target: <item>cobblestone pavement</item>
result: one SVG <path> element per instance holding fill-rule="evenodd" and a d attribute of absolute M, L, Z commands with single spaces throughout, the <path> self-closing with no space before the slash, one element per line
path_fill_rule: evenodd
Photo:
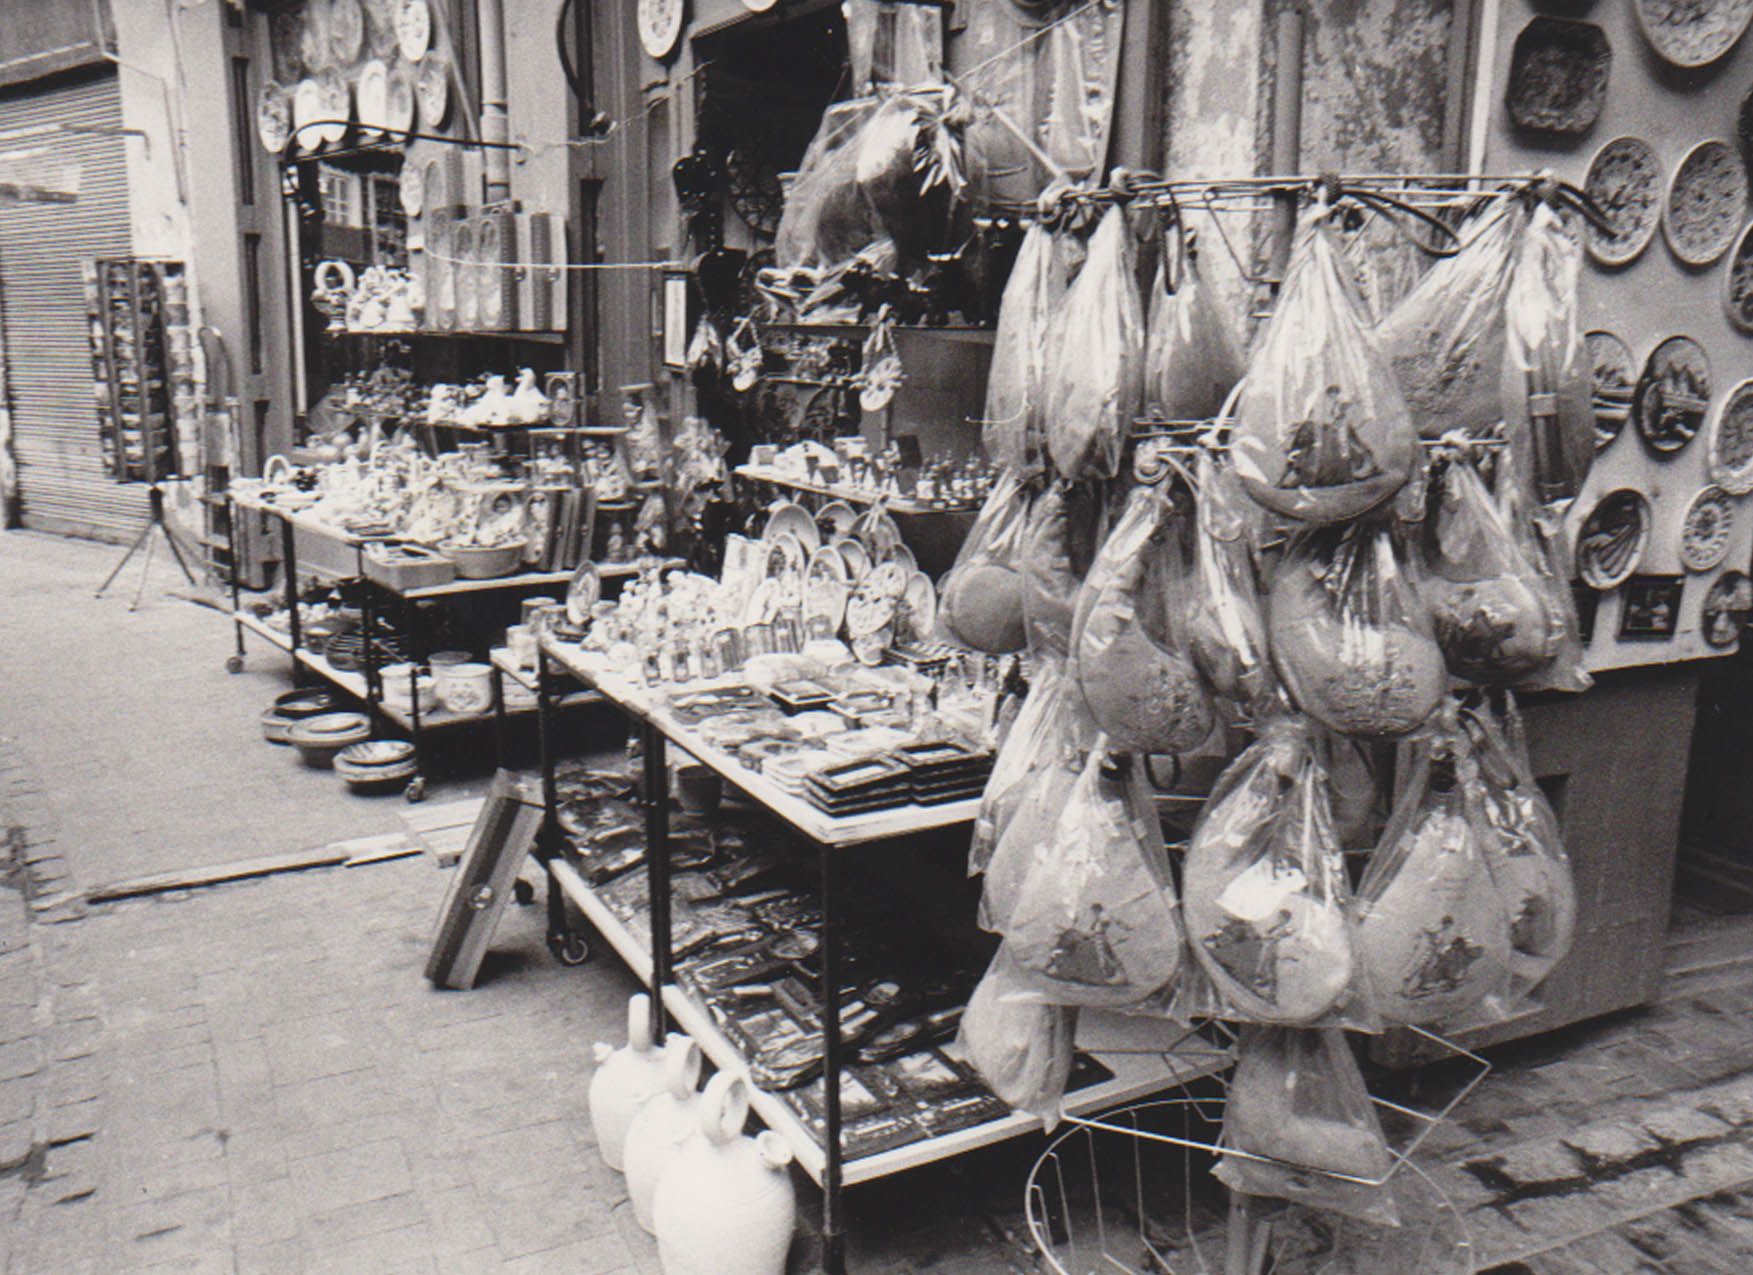
<path fill-rule="evenodd" d="M 399 801 L 359 802 L 255 739 L 253 719 L 275 680 L 246 689 L 219 670 L 228 632 L 212 612 L 163 599 L 74 648 L 56 628 L 71 592 L 42 578 L 58 562 L 83 589 L 109 551 L 0 535 L 0 762 L 0 1271 L 14 1275 L 160 1269 L 205 1272 L 658 1272 L 654 1247 L 633 1222 L 620 1178 L 601 1166 L 584 1113 L 591 1043 L 618 1032 L 633 981 L 605 950 L 582 969 L 562 969 L 545 953 L 541 906 L 508 911 L 479 989 L 437 993 L 420 976 L 445 874 L 425 856 L 87 906 L 78 884 L 398 830 Z M 1485 1268 L 1497 1275 L 1753 1271 L 1753 981 L 1726 957 L 1723 976 L 1676 981 L 1664 1003 L 1491 1052 L 1496 1071 L 1428 1141 L 1421 1162 L 1461 1211 Z M 1039 1140 L 1031 1138 L 853 1191 L 853 1269 L 860 1274 L 1037 1272 L 1019 1205 Z M 811 1269 L 819 1204 L 806 1184 L 794 1270 Z M 1710 939 L 1730 954 L 1746 949 L 1745 928 L 1720 922 Z M 70 771 L 75 736 L 109 763 L 95 771 Z M 140 775 L 139 756 L 169 757 L 181 770 Z M 177 706 L 188 720 L 163 735 L 147 724 Z M 24 646 L 81 651 L 60 662 Z"/>

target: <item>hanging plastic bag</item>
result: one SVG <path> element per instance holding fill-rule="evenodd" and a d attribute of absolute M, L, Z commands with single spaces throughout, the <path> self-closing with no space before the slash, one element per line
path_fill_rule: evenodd
<path fill-rule="evenodd" d="M 1510 445 L 1511 470 L 1522 509 L 1574 499 L 1588 474 L 1595 455 L 1592 372 L 1578 318 L 1578 289 L 1583 257 L 1582 242 L 1553 208 L 1543 202 L 1535 209 L 1520 243 L 1506 300 L 1506 341 L 1502 372 L 1502 410 Z"/>
<path fill-rule="evenodd" d="M 1497 196 L 1459 229 L 1460 249 L 1452 256 L 1438 260 L 1379 326 L 1378 337 L 1394 368 L 1414 423 L 1421 436 L 1433 439 L 1451 431 L 1474 432 L 1493 426 L 1502 418 L 1502 371 L 1505 347 L 1505 298 L 1510 286 L 1515 255 L 1528 222 L 1525 203 L 1516 195 Z"/>
<path fill-rule="evenodd" d="M 1392 367 L 1366 326 L 1327 221 L 1332 209 L 1318 203 L 1301 216 L 1278 305 L 1251 360 L 1237 404 L 1232 446 L 1235 468 L 1251 498 L 1277 514 L 1313 524 L 1352 520 L 1388 501 L 1410 479 L 1417 457 L 1417 440 Z"/>
<path fill-rule="evenodd" d="M 1269 628 L 1274 664 L 1297 706 L 1339 734 L 1370 737 L 1399 737 L 1417 729 L 1437 706 L 1446 688 L 1446 674 L 1427 611 L 1403 568 L 1386 523 L 1310 529 L 1293 539 L 1278 567 L 1269 603 Z"/>
<path fill-rule="evenodd" d="M 1509 920 L 1486 859 L 1492 833 L 1477 800 L 1478 774 L 1461 741 L 1443 729 L 1433 743 L 1419 745 L 1393 816 L 1359 886 L 1356 898 L 1356 948 L 1369 983 L 1373 1005 L 1385 1025 L 1457 1026 L 1506 989 L 1511 952 Z"/>
<path fill-rule="evenodd" d="M 898 252 L 900 274 L 925 265 L 930 257 L 954 251 L 964 243 L 973 229 L 969 195 L 974 184 L 969 162 L 976 157 L 964 146 L 964 132 L 971 108 L 952 87 L 928 86 L 886 96 L 858 136 L 856 170 L 858 189 Z"/>
<path fill-rule="evenodd" d="M 1140 766 L 1131 757 L 1111 754 L 1098 744 L 1060 812 L 1048 848 L 1023 885 L 1005 932 L 1007 947 L 1022 983 L 1039 998 L 1051 1004 L 1116 1007 L 1139 1004 L 1171 983 L 1183 962 L 1183 943 L 1175 893 L 1154 805 Z"/>
<path fill-rule="evenodd" d="M 1223 1156 L 1212 1172 L 1221 1182 L 1241 1193 L 1286 1200 L 1309 1208 L 1334 1211 L 1380 1226 L 1399 1226 L 1398 1210 L 1390 1190 L 1383 1183 L 1394 1163 L 1356 1061 L 1341 1031 L 1247 1026 L 1239 1036 L 1236 1068 L 1224 1103 L 1223 1147 L 1280 1162 L 1266 1163 L 1232 1154 Z"/>
<path fill-rule="evenodd" d="M 990 1089 L 1013 1108 L 1040 1117 L 1049 1131 L 1058 1123 L 1062 1098 L 1072 1065 L 1076 1011 L 1017 997 L 1018 978 L 1008 952 L 1001 946 L 962 1014 L 956 1048 L 976 1069 Z"/>
<path fill-rule="evenodd" d="M 1025 640 L 1022 575 L 1017 566 L 1029 508 L 1029 493 L 1016 473 L 1005 471 L 994 484 L 952 567 L 939 583 L 939 617 L 949 637 L 966 647 L 991 654 L 1004 654 L 1021 650 Z"/>
<path fill-rule="evenodd" d="M 1569 951 L 1573 940 L 1577 902 L 1571 863 L 1563 845 L 1556 814 L 1535 781 L 1519 716 L 1512 702 L 1501 725 L 1483 710 L 1467 710 L 1460 717 L 1480 766 L 1482 810 L 1493 835 L 1486 839 L 1487 858 L 1493 879 L 1509 918 L 1511 950 L 1509 961 L 1512 1002 L 1533 993 Z"/>
<path fill-rule="evenodd" d="M 1002 836 L 1016 810 L 1029 793 L 1032 777 L 1055 756 L 1067 724 L 1066 683 L 1063 662 L 1048 660 L 1038 665 L 1023 703 L 998 750 L 986 784 L 972 834 L 969 875 L 985 871 Z"/>
<path fill-rule="evenodd" d="M 1193 598 L 1187 621 L 1188 646 L 1198 669 L 1216 693 L 1249 709 L 1259 710 L 1272 702 L 1277 686 L 1268 651 L 1266 626 L 1249 540 L 1250 508 L 1230 469 L 1207 453 L 1201 453 L 1194 470 L 1198 493 L 1194 551 Z"/>
<path fill-rule="evenodd" d="M 982 441 L 987 457 L 997 465 L 1023 473 L 1037 473 L 1047 462 L 1044 445 L 1050 337 L 1070 281 L 1069 263 L 1055 233 L 1038 222 L 1026 232 L 1004 291 L 988 374 Z"/>
<path fill-rule="evenodd" d="M 1292 718 L 1279 718 L 1220 775 L 1195 827 L 1183 869 L 1183 911 L 1189 945 L 1230 1017 L 1289 1026 L 1348 1021 L 1367 1026 L 1367 1013 L 1359 1001 L 1347 914 L 1349 890 L 1328 803 L 1328 775 L 1315 753 L 1309 725 Z"/>
<path fill-rule="evenodd" d="M 1020 558 L 1024 584 L 1024 607 L 1028 648 L 1032 655 L 1063 660 L 1069 654 L 1077 597 L 1092 557 L 1098 511 L 1088 492 L 1057 481 L 1033 501 L 1023 535 Z"/>
<path fill-rule="evenodd" d="M 1123 441 L 1139 411 L 1143 372 L 1144 321 L 1136 284 L 1131 235 L 1123 209 L 1108 209 L 1091 239 L 1087 259 L 1065 298 L 1052 334 L 1046 422 L 1048 448 L 1055 470 L 1064 478 L 1113 477 L 1117 471 Z"/>
<path fill-rule="evenodd" d="M 1230 316 L 1222 311 L 1214 294 L 1203 283 L 1196 264 L 1196 256 L 1183 235 L 1167 233 L 1151 296 L 1146 344 L 1144 393 L 1146 409 L 1168 420 L 1204 420 L 1217 416 L 1230 392 L 1242 378 L 1244 368 Z"/>
<path fill-rule="evenodd" d="M 830 105 L 799 166 L 798 173 L 787 192 L 775 243 L 775 262 L 782 271 L 800 268 L 826 270 L 842 266 L 876 241 L 886 238 L 884 229 L 859 188 L 857 174 L 859 137 L 879 105 L 876 98 L 858 98 Z"/>
<path fill-rule="evenodd" d="M 1157 486 L 1136 488 L 1101 549 L 1080 592 L 1072 632 L 1072 669 L 1090 715 L 1118 749 L 1144 753 L 1172 754 L 1195 747 L 1210 735 L 1217 720 L 1212 700 L 1190 656 L 1186 629 L 1193 598 L 1185 493 L 1172 495 Z"/>
<path fill-rule="evenodd" d="M 1458 457 L 1439 459 L 1429 485 L 1427 510 L 1421 526 L 1425 571 L 1420 584 L 1447 667 L 1456 675 L 1479 683 L 1514 684 L 1548 666 L 1559 652 L 1562 628 L 1547 611 L 1545 585 L 1531 556 L 1532 546 L 1523 546 L 1470 462 Z"/>

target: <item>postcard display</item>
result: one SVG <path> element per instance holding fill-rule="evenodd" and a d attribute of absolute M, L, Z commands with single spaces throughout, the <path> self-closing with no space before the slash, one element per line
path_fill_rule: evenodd
<path fill-rule="evenodd" d="M 1587 662 L 1594 671 L 1694 660 L 1732 652 L 1753 593 L 1746 574 L 1753 545 L 1753 357 L 1753 249 L 1745 158 L 1751 120 L 1744 102 L 1753 73 L 1753 46 L 1744 36 L 1744 5 L 1673 6 L 1642 0 L 1588 6 L 1577 21 L 1550 16 L 1556 7 L 1514 0 L 1501 8 L 1494 49 L 1483 57 L 1494 79 L 1480 94 L 1490 112 L 1482 171 L 1519 172 L 1542 169 L 1588 190 L 1616 224 L 1614 237 L 1591 231 L 1580 285 L 1581 317 L 1595 367 L 1600 451 L 1567 523 L 1578 548 L 1579 605 L 1595 614 Z"/>

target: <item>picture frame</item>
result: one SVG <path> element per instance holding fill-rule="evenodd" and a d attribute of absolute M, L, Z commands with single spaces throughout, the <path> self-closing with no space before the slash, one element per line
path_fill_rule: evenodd
<path fill-rule="evenodd" d="M 662 277 L 662 362 L 667 369 L 674 372 L 686 372 L 690 324 L 691 277 L 687 271 L 665 271 Z"/>
<path fill-rule="evenodd" d="M 1684 591 L 1685 577 L 1678 575 L 1641 575 L 1632 577 L 1624 586 L 1619 631 L 1619 639 L 1629 641 L 1666 641 L 1672 639 L 1678 628 Z"/>

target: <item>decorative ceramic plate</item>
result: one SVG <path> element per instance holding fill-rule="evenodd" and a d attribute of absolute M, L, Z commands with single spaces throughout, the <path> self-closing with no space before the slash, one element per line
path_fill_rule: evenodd
<path fill-rule="evenodd" d="M 358 118 L 361 130 L 369 135 L 376 135 L 388 127 L 388 73 L 384 63 L 374 59 L 366 62 L 360 67 L 355 88 Z"/>
<path fill-rule="evenodd" d="M 770 542 L 784 533 L 794 536 L 810 554 L 814 554 L 821 544 L 821 536 L 815 520 L 803 507 L 791 502 L 780 502 L 772 507 L 761 538 Z"/>
<path fill-rule="evenodd" d="M 1602 266 L 1624 266 L 1643 254 L 1662 219 L 1662 174 L 1655 150 L 1641 138 L 1625 135 L 1605 143 L 1593 158 L 1584 184 L 1585 192 L 1595 201 L 1618 232 L 1610 236 L 1585 222 L 1585 243 L 1590 256 Z"/>
<path fill-rule="evenodd" d="M 1705 66 L 1721 57 L 1736 43 L 1753 17 L 1753 0 L 1635 0 L 1633 8 L 1643 34 L 1660 57 L 1677 67 L 1690 68 Z"/>
<path fill-rule="evenodd" d="M 1753 380 L 1743 380 L 1730 389 L 1715 409 L 1709 436 L 1709 474 L 1711 481 L 1735 497 L 1753 494 Z"/>
<path fill-rule="evenodd" d="M 897 627 L 900 639 L 923 643 L 931 641 L 936 625 L 937 597 L 935 587 L 929 577 L 916 569 L 908 578 L 904 591 Z"/>
<path fill-rule="evenodd" d="M 1659 344 L 1649 357 L 1634 393 L 1633 416 L 1645 443 L 1659 455 L 1676 453 L 1688 444 L 1703 424 L 1711 393 L 1709 361 L 1702 347 L 1689 337 L 1675 336 Z"/>
<path fill-rule="evenodd" d="M 1741 232 L 1724 275 L 1724 304 L 1730 323 L 1743 334 L 1753 335 L 1753 222 L 1749 222 Z"/>
<path fill-rule="evenodd" d="M 1701 632 L 1706 642 L 1714 648 L 1726 648 L 1734 645 L 1753 610 L 1753 580 L 1743 572 L 1732 570 L 1723 573 L 1706 592 L 1702 607 Z"/>
<path fill-rule="evenodd" d="M 637 27 L 641 44 L 648 56 L 656 60 L 666 59 L 674 50 L 681 36 L 685 21 L 685 0 L 637 0 Z"/>
<path fill-rule="evenodd" d="M 416 80 L 416 94 L 419 116 L 422 128 L 428 131 L 435 131 L 443 125 L 449 106 L 449 62 L 444 58 L 433 53 L 420 62 Z"/>
<path fill-rule="evenodd" d="M 424 176 L 422 166 L 412 157 L 404 161 L 398 180 L 398 192 L 400 205 L 405 215 L 411 219 L 418 219 L 424 206 Z M 414 229 L 412 223 L 409 228 L 411 233 Z"/>
<path fill-rule="evenodd" d="M 915 556 L 909 547 L 904 544 L 897 544 L 884 555 L 883 559 L 884 563 L 894 563 L 910 576 L 918 571 L 918 564 Z"/>
<path fill-rule="evenodd" d="M 832 546 L 846 564 L 850 578 L 856 581 L 866 575 L 870 570 L 871 562 L 869 553 L 861 542 L 850 536 L 843 536 L 833 541 Z"/>
<path fill-rule="evenodd" d="M 336 67 L 350 67 L 359 57 L 363 47 L 365 31 L 365 19 L 359 0 L 330 0 L 328 32 L 330 53 Z"/>
<path fill-rule="evenodd" d="M 293 94 L 292 127 L 291 137 L 295 150 L 309 152 L 320 148 L 323 140 L 316 127 L 307 127 L 323 117 L 323 102 L 321 89 L 315 80 L 308 78 L 300 82 Z"/>
<path fill-rule="evenodd" d="M 306 0 L 299 35 L 299 51 L 307 74 L 314 75 L 332 66 L 332 52 L 328 35 L 330 0 Z"/>
<path fill-rule="evenodd" d="M 397 766 L 414 758 L 414 748 L 409 742 L 394 740 L 372 740 L 361 743 L 350 745 L 340 752 L 336 760 L 360 767 L 374 767 Z"/>
<path fill-rule="evenodd" d="M 1618 336 L 1603 330 L 1587 332 L 1585 339 L 1592 372 L 1594 435 L 1597 450 L 1605 447 L 1617 437 L 1630 415 L 1637 373 L 1630 351 Z"/>
<path fill-rule="evenodd" d="M 410 63 L 418 63 L 424 58 L 430 46 L 431 20 L 427 0 L 402 0 L 395 21 L 397 43 L 403 58 Z"/>
<path fill-rule="evenodd" d="M 388 72 L 385 94 L 384 127 L 393 134 L 404 134 L 413 130 L 416 117 L 416 88 L 413 74 L 408 67 L 399 64 Z"/>
<path fill-rule="evenodd" d="M 830 541 L 850 534 L 857 520 L 857 513 L 850 504 L 839 500 L 833 500 L 826 503 L 816 512 L 815 522 L 824 540 Z"/>
<path fill-rule="evenodd" d="M 582 627 L 589 622 L 593 608 L 602 597 L 602 585 L 600 572 L 594 563 L 587 560 L 580 563 L 569 581 L 565 601 L 565 609 L 568 622 L 575 627 Z"/>
<path fill-rule="evenodd" d="M 1733 499 L 1720 486 L 1712 485 L 1700 491 L 1689 505 L 1682 523 L 1678 553 L 1682 565 L 1687 571 L 1704 572 L 1719 566 L 1727 554 L 1734 523 L 1735 507 Z"/>
<path fill-rule="evenodd" d="M 764 540 L 765 555 L 763 561 L 762 575 L 764 579 L 786 582 L 788 592 L 801 592 L 802 582 L 811 554 L 802 541 L 792 532 L 781 530 Z"/>
<path fill-rule="evenodd" d="M 1595 124 L 1603 108 L 1613 53 L 1605 33 L 1595 24 L 1537 16 L 1517 35 L 1505 94 L 1512 121 L 1522 129 L 1562 135 L 1581 135 Z"/>
<path fill-rule="evenodd" d="M 1681 160 L 1672 178 L 1663 215 L 1663 230 L 1672 251 L 1683 263 L 1696 267 L 1707 266 L 1721 257 L 1732 246 L 1746 211 L 1748 184 L 1746 171 L 1733 148 L 1718 139 L 1699 143 Z"/>
<path fill-rule="evenodd" d="M 320 119 L 325 121 L 314 130 L 324 144 L 332 145 L 338 143 L 345 137 L 352 114 L 352 99 L 350 87 L 345 77 L 337 69 L 322 72 L 316 81 L 320 103 Z"/>
<path fill-rule="evenodd" d="M 293 105 L 291 96 L 286 88 L 274 81 L 264 83 L 258 95 L 256 113 L 256 127 L 262 146 L 270 153 L 277 154 L 284 150 L 293 128 Z"/>
<path fill-rule="evenodd" d="M 812 554 L 807 569 L 803 608 L 805 621 L 821 620 L 829 634 L 837 633 L 843 621 L 852 586 L 843 560 L 832 548 L 820 548 Z"/>
<path fill-rule="evenodd" d="M 1649 541 L 1651 529 L 1650 507 L 1640 492 L 1627 488 L 1610 492 L 1599 501 L 1583 523 L 1578 536 L 1576 553 L 1578 574 L 1591 588 L 1604 592 L 1617 588 L 1634 573 Z"/>
<path fill-rule="evenodd" d="M 898 528 L 886 511 L 880 508 L 872 508 L 862 515 L 855 526 L 853 535 L 866 546 L 877 561 L 884 559 L 892 549 L 902 543 L 902 537 Z"/>

